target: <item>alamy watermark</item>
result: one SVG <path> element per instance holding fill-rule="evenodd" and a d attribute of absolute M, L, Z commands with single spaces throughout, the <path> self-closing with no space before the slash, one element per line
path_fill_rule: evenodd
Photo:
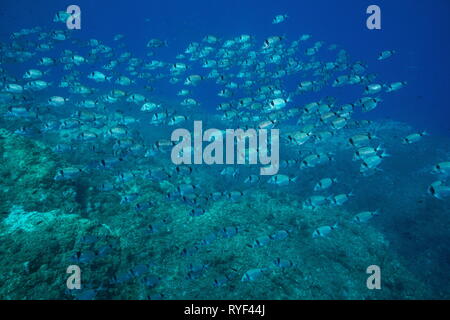
<path fill-rule="evenodd" d="M 171 156 L 172 162 L 177 165 L 184 164 L 224 164 L 224 150 L 225 152 L 225 164 L 235 164 L 235 154 L 237 164 L 256 164 L 259 163 L 267 166 L 260 168 L 260 175 L 272 175 L 277 174 L 279 167 L 279 129 L 270 129 L 270 142 L 269 140 L 268 129 L 249 129 L 245 130 L 239 129 L 226 129 L 225 132 L 217 129 L 208 129 L 203 134 L 202 121 L 194 121 L 193 144 L 191 134 L 188 130 L 181 128 L 177 129 L 172 132 L 171 141 L 177 143 L 172 149 Z M 203 150 L 203 142 L 209 142 L 209 143 Z M 270 155 L 267 151 L 270 146 Z"/>
<path fill-rule="evenodd" d="M 375 5 L 371 5 L 367 8 L 366 13 L 371 15 L 367 18 L 366 25 L 369 30 L 375 30 L 373 29 L 380 30 L 381 28 L 381 10 L 379 6 Z"/>
<path fill-rule="evenodd" d="M 368 278 L 366 282 L 366 284 L 367 288 L 371 290 L 376 289 L 381 289 L 381 270 L 379 266 L 377 265 L 371 265 L 367 268 L 366 272 L 367 274 L 371 274 Z"/>
<path fill-rule="evenodd" d="M 71 265 L 67 267 L 66 273 L 71 274 L 67 279 L 66 284 L 67 288 L 70 290 L 77 289 L 77 290 L 81 289 L 81 270 L 79 266 L 77 265 Z"/>
<path fill-rule="evenodd" d="M 76 29 L 78 30 L 81 29 L 81 10 L 79 6 L 75 5 L 71 5 L 67 7 L 66 11 L 68 15 L 66 22 L 66 25 L 69 30 Z"/>

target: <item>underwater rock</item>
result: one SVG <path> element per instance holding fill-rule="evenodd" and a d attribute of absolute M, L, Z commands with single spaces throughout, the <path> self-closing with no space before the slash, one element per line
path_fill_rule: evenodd
<path fill-rule="evenodd" d="M 3 252 L 2 263 L 0 267 L 0 299 L 52 299 L 71 298 L 66 293 L 66 280 L 68 276 L 65 271 L 69 265 L 76 264 L 71 258 L 74 251 L 80 250 L 80 239 L 82 235 L 93 234 L 104 235 L 109 233 L 102 226 L 83 218 L 76 214 L 67 214 L 58 209 L 47 212 L 27 212 L 21 207 L 15 206 L 0 224 L 0 251 Z M 91 274 L 106 272 L 110 272 L 110 267 L 115 264 L 108 260 L 98 262 L 95 268 L 95 272 L 91 272 L 89 268 L 82 267 L 82 278 L 83 284 L 95 285 L 95 281 L 90 278 Z"/>
<path fill-rule="evenodd" d="M 74 188 L 69 184 L 62 184 L 53 180 L 57 168 L 61 162 L 43 143 L 39 143 L 30 139 L 12 134 L 4 129 L 0 129 L 0 150 L 2 166 L 0 168 L 0 175 L 2 182 L 2 192 L 0 192 L 0 200 L 2 212 L 8 212 L 13 205 L 18 205 L 22 206 L 27 210 L 31 210 L 46 211 L 54 209 L 62 209 L 68 211 L 76 211 L 77 205 L 73 192 L 68 192 Z"/>

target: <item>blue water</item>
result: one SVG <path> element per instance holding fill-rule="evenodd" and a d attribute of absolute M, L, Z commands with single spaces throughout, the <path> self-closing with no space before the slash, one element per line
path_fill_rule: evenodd
<path fill-rule="evenodd" d="M 43 2 L 4 0 L 0 8 L 0 72 L 1 76 L 0 125 L 0 213 L 0 299 L 448 299 L 450 295 L 450 214 L 450 112 L 448 107 L 450 40 L 449 1 L 288 1 L 79 1 L 75 3 L 52 0 Z M 348 66 L 332 75 L 327 85 L 315 92 L 294 94 L 299 82 L 328 75 L 324 72 L 302 70 L 278 79 L 253 71 L 250 79 L 256 82 L 250 89 L 235 89 L 232 98 L 221 98 L 216 93 L 225 86 L 209 78 L 192 87 L 182 85 L 189 74 L 207 75 L 211 70 L 200 67 L 203 59 L 174 58 L 194 42 L 207 46 L 202 39 L 208 34 L 220 38 L 212 47 L 218 52 L 224 42 L 244 34 L 251 35 L 251 50 L 258 52 L 257 63 L 266 61 L 261 49 L 265 38 L 283 35 L 280 50 L 286 62 L 289 45 L 303 34 L 313 35 L 291 56 L 302 62 L 332 62 L 341 49 L 349 53 Z M 276 126 L 280 131 L 280 161 L 292 161 L 278 172 L 287 184 L 271 183 L 276 176 L 259 176 L 259 166 L 211 166 L 201 165 L 175 166 L 170 159 L 170 135 L 174 128 L 185 127 L 191 131 L 195 120 L 204 120 L 204 128 L 252 128 L 271 118 L 265 109 L 272 97 L 259 97 L 257 89 L 265 85 L 279 85 L 283 96 L 292 98 L 276 117 Z M 45 33 L 67 28 L 63 23 L 53 23 L 53 16 L 71 4 L 81 7 L 81 29 L 68 32 L 69 39 L 55 43 L 49 51 L 36 50 L 36 43 L 51 42 Z M 368 96 L 383 98 L 371 112 L 362 112 L 359 104 L 354 106 L 348 118 L 337 108 L 365 96 L 364 87 L 371 83 L 389 84 L 399 81 L 408 82 L 402 89 Z M 22 74 L 33 68 L 48 72 L 41 78 L 51 83 L 47 89 L 7 96 L 7 83 L 27 84 Z M 377 75 L 370 83 L 333 87 L 329 84 L 358 60 L 368 66 L 363 73 Z M 149 71 L 137 66 L 138 76 L 129 72 L 127 59 L 112 71 L 101 68 L 125 51 L 147 63 L 155 59 L 166 63 L 163 68 Z M 346 118 L 347 126 L 334 130 L 319 111 L 306 118 L 305 104 L 330 101 L 331 117 Z M 54 67 L 37 66 L 38 59 L 45 56 L 56 58 L 73 56 L 64 49 L 93 60 L 78 66 L 59 60 Z M 374 3 L 381 8 L 381 30 L 366 29 L 366 8 Z M 141 105 L 125 101 L 136 92 L 163 106 L 150 113 L 140 112 Z M 379 265 L 382 271 L 381 290 L 371 290 L 366 287 L 368 265 Z M 174 126 L 149 121 L 155 113 L 163 110 L 188 119 Z M 66 287 L 68 265 L 80 266 L 82 290 Z M 95 91 L 82 96 L 59 86 L 63 76 L 74 75 L 71 87 L 81 84 Z M 43 28 L 38 33 L 47 40 L 38 40 L 35 34 L 12 40 L 11 33 L 37 26 Z M 193 90 L 188 96 L 200 102 L 200 106 L 186 108 L 176 94 L 181 89 Z M 220 70 L 229 81 L 243 82 L 236 77 L 242 52 L 238 51 L 233 68 Z M 265 107 L 255 110 L 239 106 L 238 99 L 251 96 Z M 228 120 L 216 106 L 229 101 L 239 116 Z M 91 38 L 113 49 L 111 55 L 91 52 L 100 46 L 85 44 Z M 168 69 L 175 62 L 185 62 L 190 69 L 176 77 Z M 325 43 L 315 57 L 307 58 L 302 52 L 320 40 Z M 86 77 L 95 70 L 112 77 L 112 81 L 94 82 Z M 61 107 L 50 107 L 47 100 L 53 95 L 69 98 Z M 360 147 L 371 147 L 373 158 L 355 158 L 355 152 Z M 104 97 L 114 89 L 124 90 L 117 102 L 104 102 Z M 17 61 L 7 55 L 19 55 L 22 51 L 36 53 L 29 60 Z M 121 74 L 137 82 L 123 87 L 114 83 Z M 154 38 L 166 41 L 167 45 L 149 50 L 147 42 Z M 89 110 L 76 104 L 88 98 L 100 103 Z M 306 134 L 306 142 L 298 145 L 288 139 L 293 134 Z M 335 178 L 329 188 L 314 190 L 323 178 Z M 11 112 L 13 106 L 37 113 L 37 117 Z M 385 60 L 376 60 L 381 52 L 394 49 L 397 53 Z M 271 23 L 276 14 L 289 15 L 280 25 Z M 76 118 L 81 124 L 73 128 L 64 128 L 64 122 Z M 355 146 L 351 139 L 362 133 L 368 140 Z M 348 199 L 340 205 L 333 205 L 336 194 Z M 82 118 L 77 112 L 86 111 L 96 119 Z M 311 204 L 313 196 L 322 196 L 323 203 Z M 270 73 L 286 66 L 268 65 Z M 116 34 L 124 34 L 124 40 L 113 41 Z M 112 129 L 123 129 L 125 133 L 111 134 Z M 58 124 L 53 129 L 44 127 L 53 121 Z M 123 116 L 130 116 L 134 123 L 126 123 Z M 169 83 L 171 77 L 179 78 L 179 83 Z M 258 180 L 252 184 L 244 182 L 251 177 Z M 194 189 L 182 194 L 181 187 Z M 228 175 L 221 170 L 237 170 Z M 337 50 L 326 49 L 336 43 Z M 1 275 L 16 274 L 14 279 Z"/>
<path fill-rule="evenodd" d="M 370 30 L 366 29 L 366 8 L 373 2 L 345 0 L 336 2 L 325 0 L 304 3 L 297 1 L 194 1 L 146 2 L 133 0 L 124 2 L 96 1 L 77 1 L 83 13 L 82 29 L 76 32 L 83 38 L 111 39 L 114 34 L 122 33 L 127 35 L 126 44 L 137 56 L 145 54 L 145 43 L 150 38 L 168 39 L 169 47 L 158 54 L 158 58 L 167 59 L 186 47 L 189 42 L 202 38 L 207 34 L 216 34 L 226 38 L 248 33 L 261 40 L 268 36 L 281 34 L 293 39 L 304 33 L 311 33 L 315 39 L 338 44 L 350 52 L 355 59 L 370 62 L 371 71 L 381 75 L 387 81 L 409 80 L 409 89 L 395 94 L 386 106 L 371 113 L 370 118 L 387 118 L 405 121 L 422 130 L 426 130 L 441 135 L 448 135 L 450 130 L 448 109 L 445 104 L 450 88 L 448 78 L 450 47 L 450 23 L 447 17 L 450 5 L 447 0 L 425 1 L 378 1 L 382 14 L 382 30 Z M 21 1 L 3 1 L 1 10 L 0 39 L 7 39 L 10 33 L 24 27 L 41 26 L 51 26 L 53 17 L 58 8 L 63 8 L 72 3 L 50 0 L 42 4 L 20 0 Z M 374 60 L 380 51 L 394 49 L 399 53 L 388 63 L 378 63 Z M 285 22 L 275 26 L 270 23 L 275 14 L 286 13 L 291 17 Z M 212 100 L 211 105 L 215 105 L 217 99 L 215 95 L 207 98 Z"/>

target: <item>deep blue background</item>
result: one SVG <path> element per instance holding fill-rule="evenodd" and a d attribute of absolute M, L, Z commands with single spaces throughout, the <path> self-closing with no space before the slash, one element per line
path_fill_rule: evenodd
<path fill-rule="evenodd" d="M 253 1 L 238 0 L 216 1 L 102 1 L 56 1 L 2 0 L 0 11 L 0 40 L 5 41 L 13 31 L 38 25 L 56 27 L 52 21 L 55 13 L 71 4 L 80 5 L 82 12 L 82 30 L 78 31 L 80 37 L 101 39 L 110 44 L 113 35 L 119 33 L 127 35 L 126 43 L 135 54 L 144 57 L 146 50 L 145 46 L 149 38 L 168 39 L 169 47 L 158 58 L 173 61 L 175 54 L 180 52 L 192 41 L 199 41 L 207 34 L 213 34 L 223 38 L 230 38 L 245 33 L 253 35 L 261 41 L 268 36 L 285 34 L 290 41 L 305 33 L 313 34 L 313 41 L 324 40 L 327 44 L 335 43 L 346 49 L 354 60 L 361 60 L 368 63 L 370 72 L 378 73 L 380 81 L 389 82 L 405 80 L 409 82 L 408 87 L 390 95 L 379 108 L 366 116 L 373 118 L 391 118 L 408 122 L 421 130 L 427 130 L 436 134 L 450 135 L 449 86 L 450 30 L 450 0 L 416 1 L 348 0 L 282 1 Z M 371 31 L 366 28 L 366 8 L 372 4 L 380 5 L 382 12 L 382 30 Z M 388 49 L 394 49 L 398 52 L 393 58 L 382 62 L 376 60 L 379 52 Z M 286 12 L 290 16 L 286 22 L 278 25 L 270 24 L 274 15 Z"/>

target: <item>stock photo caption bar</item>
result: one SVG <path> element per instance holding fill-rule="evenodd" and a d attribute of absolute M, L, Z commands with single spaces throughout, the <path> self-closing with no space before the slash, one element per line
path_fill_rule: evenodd
<path fill-rule="evenodd" d="M 36 6 L 28 0 L 2 2 L 0 29 L 0 300 L 187 300 L 179 315 L 248 315 L 265 318 L 268 307 L 263 300 L 447 300 L 450 296 L 450 112 L 448 107 L 449 35 L 449 1 L 436 1 L 435 5 L 402 1 L 324 1 L 226 1 L 97 3 L 82 1 L 66 4 L 52 0 Z M 206 300 L 238 300 L 226 307 L 200 302 Z M 239 300 L 258 300 L 244 304 Z"/>

